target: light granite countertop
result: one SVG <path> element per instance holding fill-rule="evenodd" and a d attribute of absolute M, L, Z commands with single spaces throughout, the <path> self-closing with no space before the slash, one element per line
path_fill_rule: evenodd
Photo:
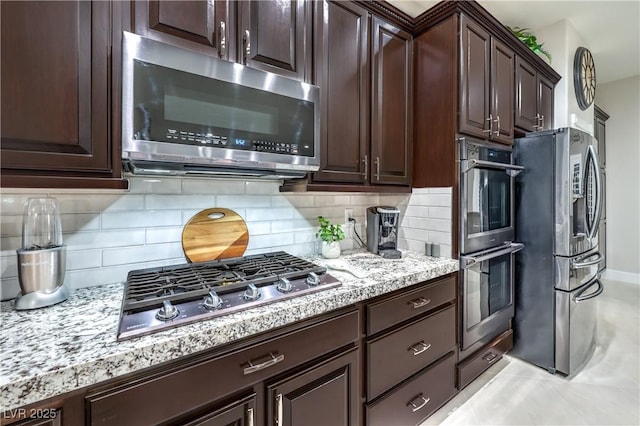
<path fill-rule="evenodd" d="M 344 283 L 340 287 L 271 304 L 121 342 L 115 341 L 123 293 L 123 283 L 74 290 L 67 301 L 55 306 L 32 311 L 15 311 L 12 301 L 0 303 L 1 338 L 0 343 L 0 411 L 16 408 L 201 351 L 314 316 L 424 281 L 439 277 L 458 270 L 458 261 L 446 258 L 434 258 L 408 251 L 402 251 L 403 259 L 387 260 L 364 251 L 352 251 L 341 255 L 340 261 L 367 274 L 363 279 L 346 272 L 332 269 L 328 271 Z M 325 259 L 312 256 L 309 260 L 325 266 Z"/>

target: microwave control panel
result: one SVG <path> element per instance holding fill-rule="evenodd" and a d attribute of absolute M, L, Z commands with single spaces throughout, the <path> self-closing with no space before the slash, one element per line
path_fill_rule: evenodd
<path fill-rule="evenodd" d="M 167 129 L 166 138 L 166 142 L 176 142 L 186 144 L 235 149 L 282 154 L 298 155 L 298 144 L 285 143 L 263 140 L 252 140 L 243 138 L 215 135 L 211 133 L 202 133 L 172 129 Z"/>

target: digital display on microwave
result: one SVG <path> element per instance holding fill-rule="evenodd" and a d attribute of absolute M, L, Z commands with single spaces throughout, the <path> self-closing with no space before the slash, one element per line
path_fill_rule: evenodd
<path fill-rule="evenodd" d="M 144 62 L 134 60 L 134 139 L 223 148 L 228 148 L 314 157 L 314 106 L 312 102 L 281 95 L 267 90 L 262 90 Z"/>

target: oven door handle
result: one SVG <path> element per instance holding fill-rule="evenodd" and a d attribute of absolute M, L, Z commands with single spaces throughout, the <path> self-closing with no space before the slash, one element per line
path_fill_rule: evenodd
<path fill-rule="evenodd" d="M 466 173 L 471 170 L 475 168 L 486 168 L 504 170 L 509 176 L 514 177 L 525 170 L 523 166 L 501 163 L 482 160 L 471 159 L 469 160 L 461 160 L 461 173 Z"/>
<path fill-rule="evenodd" d="M 460 256 L 460 258 L 462 269 L 466 269 L 476 264 L 498 257 L 508 254 L 513 254 L 520 251 L 524 248 L 524 244 L 518 243 L 509 243 L 509 245 L 504 248 L 490 252 L 486 252 L 478 256 Z"/>

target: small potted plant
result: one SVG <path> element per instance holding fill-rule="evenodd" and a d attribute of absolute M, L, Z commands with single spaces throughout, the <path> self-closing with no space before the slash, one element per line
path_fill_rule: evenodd
<path fill-rule="evenodd" d="M 341 251 L 339 242 L 345 238 L 345 234 L 340 224 L 331 224 L 327 219 L 319 215 L 318 220 L 320 224 L 320 228 L 316 235 L 316 236 L 322 240 L 322 254 L 325 258 L 332 259 L 339 257 Z"/>

